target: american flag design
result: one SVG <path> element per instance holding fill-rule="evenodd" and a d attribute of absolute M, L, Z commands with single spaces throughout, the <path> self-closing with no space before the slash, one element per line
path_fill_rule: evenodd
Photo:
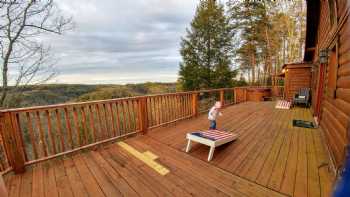
<path fill-rule="evenodd" d="M 208 130 L 204 131 L 193 132 L 190 134 L 195 135 L 204 138 L 214 141 L 221 140 L 227 138 L 229 138 L 233 136 L 233 134 L 225 131 L 213 130 Z"/>
<path fill-rule="evenodd" d="M 277 102 L 276 107 L 278 109 L 290 109 L 291 105 L 291 102 L 285 100 L 281 100 Z"/>

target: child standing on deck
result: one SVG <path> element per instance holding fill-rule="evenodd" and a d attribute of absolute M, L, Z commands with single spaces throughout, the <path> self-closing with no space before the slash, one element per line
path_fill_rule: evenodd
<path fill-rule="evenodd" d="M 215 104 L 210 110 L 208 114 L 208 118 L 210 122 L 210 126 L 209 129 L 211 130 L 215 130 L 216 128 L 216 120 L 218 115 L 221 116 L 222 116 L 222 113 L 219 111 L 221 108 L 222 107 L 221 102 L 217 101 Z"/>

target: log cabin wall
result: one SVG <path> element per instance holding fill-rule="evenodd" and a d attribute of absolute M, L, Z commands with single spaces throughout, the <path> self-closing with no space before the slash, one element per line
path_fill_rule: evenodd
<path fill-rule="evenodd" d="M 307 34 L 304 61 L 309 61 L 311 57 L 315 65 L 313 75 L 312 87 L 314 92 L 321 88 L 321 95 L 315 93 L 320 99 L 320 124 L 324 131 L 326 140 L 336 168 L 342 167 L 344 160 L 346 146 L 349 142 L 347 136 L 347 128 L 349 127 L 350 111 L 350 29 L 349 10 L 350 4 L 348 0 L 321 0 L 319 1 L 307 1 L 308 7 L 308 15 L 307 24 L 314 23 L 319 24 L 316 28 L 310 25 L 307 26 Z M 320 50 L 328 49 L 329 56 L 327 64 L 320 65 L 318 57 Z M 312 100 L 313 110 L 317 105 L 317 99 Z M 314 41 L 310 41 L 313 33 L 318 38 Z M 309 14 L 319 15 L 319 17 L 309 17 Z M 324 74 L 322 78 L 322 66 L 324 66 Z"/>
<path fill-rule="evenodd" d="M 310 88 L 311 86 L 311 66 L 308 64 L 301 63 L 299 64 L 290 64 L 284 65 L 284 69 L 286 70 L 285 75 L 285 85 L 284 83 L 285 89 L 285 95 L 287 100 L 292 100 L 295 94 L 297 94 L 300 89 L 303 88 Z"/>

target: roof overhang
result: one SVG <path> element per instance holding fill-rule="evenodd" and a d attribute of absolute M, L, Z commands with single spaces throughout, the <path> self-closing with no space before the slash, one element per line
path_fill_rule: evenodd
<path fill-rule="evenodd" d="M 320 1 L 318 0 L 308 0 L 306 1 L 307 5 L 307 9 L 306 28 L 305 49 L 304 56 L 304 61 L 307 62 L 312 61 L 315 53 L 317 41 L 317 37 L 319 21 L 320 13 Z"/>

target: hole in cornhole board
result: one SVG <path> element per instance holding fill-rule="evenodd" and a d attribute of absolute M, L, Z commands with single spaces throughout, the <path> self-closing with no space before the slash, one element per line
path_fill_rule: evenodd
<path fill-rule="evenodd" d="M 293 120 L 293 126 L 295 127 L 310 128 L 315 128 L 315 126 L 313 122 L 301 120 Z"/>

